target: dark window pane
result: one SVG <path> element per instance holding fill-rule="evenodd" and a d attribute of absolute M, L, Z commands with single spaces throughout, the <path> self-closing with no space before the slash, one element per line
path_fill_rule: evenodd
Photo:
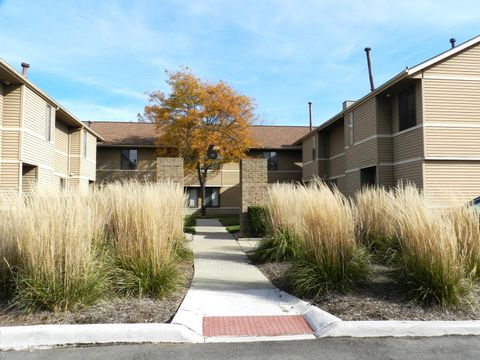
<path fill-rule="evenodd" d="M 126 150 L 121 150 L 121 169 L 126 170 L 136 170 L 137 168 L 137 150 L 133 149 L 124 149 Z"/>
<path fill-rule="evenodd" d="M 407 129 L 416 125 L 416 108 L 415 87 L 413 86 L 405 91 L 399 94 L 399 131 Z"/>
<path fill-rule="evenodd" d="M 205 189 L 206 191 L 206 207 L 218 207 L 220 206 L 219 199 L 219 188 L 210 188 L 210 187 Z"/>
<path fill-rule="evenodd" d="M 277 171 L 278 169 L 278 157 L 277 152 L 273 151 L 264 151 L 262 155 L 265 160 L 266 158 L 267 162 L 267 170 L 270 171 Z"/>

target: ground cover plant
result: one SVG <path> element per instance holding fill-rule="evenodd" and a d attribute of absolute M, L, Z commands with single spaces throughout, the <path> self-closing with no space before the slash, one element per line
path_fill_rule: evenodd
<path fill-rule="evenodd" d="M 0 232 L 0 246 L 1 254 L 0 269 L 2 293 L 10 308 L 27 311 L 42 309 L 52 311 L 74 310 L 106 298 L 121 296 L 133 296 L 161 298 L 173 293 L 181 283 L 182 277 L 177 267 L 189 253 L 185 245 L 183 235 L 183 217 L 185 198 L 182 187 L 173 183 L 143 184 L 128 182 L 108 185 L 84 195 L 76 191 L 57 193 L 34 192 L 23 198 L 13 197 L 1 203 Z"/>

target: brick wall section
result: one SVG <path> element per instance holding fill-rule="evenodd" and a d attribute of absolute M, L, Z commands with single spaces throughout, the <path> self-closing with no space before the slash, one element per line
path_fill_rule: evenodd
<path fill-rule="evenodd" d="M 268 188 L 267 167 L 267 163 L 266 159 L 243 159 L 240 164 L 241 209 L 240 216 L 240 237 L 248 237 L 250 234 L 247 210 L 250 205 L 266 205 L 268 198 Z"/>
<path fill-rule="evenodd" d="M 183 184 L 184 180 L 184 169 L 183 158 L 179 158 L 157 157 L 157 181 L 164 181 L 169 180 Z"/>

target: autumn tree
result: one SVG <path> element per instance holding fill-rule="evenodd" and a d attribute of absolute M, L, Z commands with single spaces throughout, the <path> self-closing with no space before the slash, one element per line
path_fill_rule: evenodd
<path fill-rule="evenodd" d="M 183 156 L 186 173 L 196 172 L 201 189 L 202 199 L 201 215 L 206 215 L 206 182 L 209 173 L 216 171 L 218 164 L 235 161 L 239 161 L 253 144 L 249 128 L 255 119 L 253 102 L 249 97 L 240 94 L 222 81 L 215 83 L 204 81 L 197 77 L 187 68 L 182 68 L 176 72 L 167 72 L 168 77 L 167 82 L 172 91 L 168 95 L 159 91 L 150 94 L 150 103 L 145 108 L 144 118 L 157 124 L 157 129 L 159 133 L 158 148 L 161 156 Z"/>

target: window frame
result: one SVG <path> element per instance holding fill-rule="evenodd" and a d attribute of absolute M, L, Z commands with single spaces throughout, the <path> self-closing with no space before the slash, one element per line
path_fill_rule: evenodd
<path fill-rule="evenodd" d="M 129 148 L 127 149 L 121 149 L 120 152 L 120 170 L 130 171 L 134 171 L 138 170 L 138 149 L 134 148 Z M 135 151 L 135 159 L 134 168 L 132 168 L 131 163 L 132 165 L 130 154 L 133 151 Z M 128 161 L 128 165 L 124 168 L 124 160 Z M 127 157 L 124 157 L 123 152 L 127 151 L 128 153 Z"/>
<path fill-rule="evenodd" d="M 416 87 L 417 86 L 413 85 L 398 94 L 398 120 L 399 118 L 398 127 L 398 132 L 403 131 L 413 127 L 417 125 L 416 92 Z"/>
<path fill-rule="evenodd" d="M 266 159 L 267 161 L 267 171 L 279 171 L 278 168 L 278 154 L 280 154 L 276 151 L 270 150 L 272 151 L 267 150 L 262 152 L 262 158 Z M 274 166 L 271 165 L 273 164 Z"/>

